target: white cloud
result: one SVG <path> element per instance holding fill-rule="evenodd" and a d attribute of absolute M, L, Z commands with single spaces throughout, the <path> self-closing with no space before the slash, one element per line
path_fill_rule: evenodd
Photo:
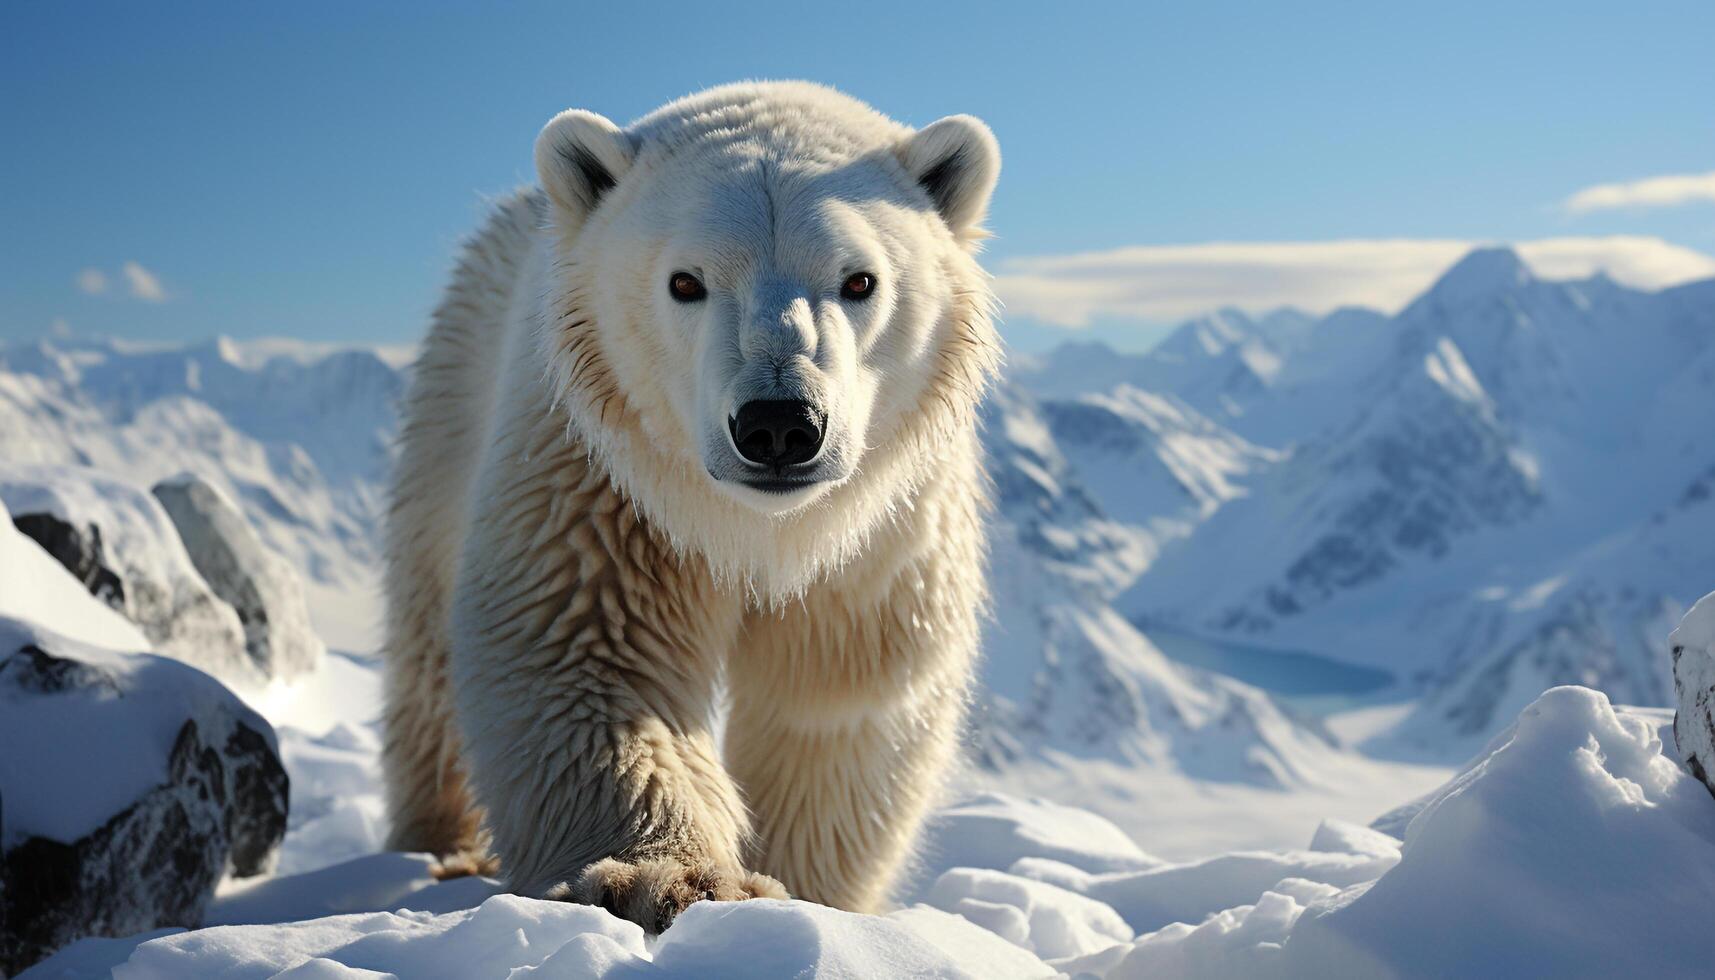
<path fill-rule="evenodd" d="M 94 295 L 104 293 L 109 285 L 107 276 L 100 270 L 95 268 L 85 268 L 79 272 L 76 282 L 78 289 L 87 294 Z"/>
<path fill-rule="evenodd" d="M 1569 212 L 1579 214 L 1600 210 L 1627 208 L 1669 207 L 1698 202 L 1715 202 L 1715 171 L 1702 174 L 1666 175 L 1633 181 L 1596 185 L 1580 190 L 1566 199 L 1562 206 Z"/>
<path fill-rule="evenodd" d="M 130 293 L 135 298 L 150 302 L 163 302 L 168 296 L 158 277 L 135 261 L 125 261 L 121 270 L 128 284 Z"/>
<path fill-rule="evenodd" d="M 1490 243 L 1451 239 L 1394 239 L 1133 246 L 1103 252 L 1012 259 L 1001 264 L 995 285 L 1009 315 L 1021 315 L 1055 326 L 1082 327 L 1098 317 L 1159 322 L 1179 320 L 1228 305 L 1255 312 L 1291 305 L 1315 314 L 1350 304 L 1392 312 L 1406 305 L 1471 248 Z M 1513 247 L 1534 271 L 1547 278 L 1582 278 L 1601 271 L 1622 282 L 1647 289 L 1715 275 L 1715 258 L 1653 237 L 1611 236 L 1545 239 L 1515 243 Z"/>

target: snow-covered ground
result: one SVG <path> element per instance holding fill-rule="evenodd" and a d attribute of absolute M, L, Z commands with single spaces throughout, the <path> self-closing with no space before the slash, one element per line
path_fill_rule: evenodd
<path fill-rule="evenodd" d="M 657 939 L 597 908 L 508 897 L 483 878 L 434 882 L 425 855 L 379 854 L 373 735 L 366 724 L 334 717 L 372 693 L 373 673 L 363 662 L 335 657 L 299 690 L 272 703 L 294 789 L 294 817 L 278 875 L 223 887 L 202 929 L 80 941 L 22 975 L 27 978 L 346 977 L 550 978 L 835 976 L 840 977 L 1331 977 L 1704 976 L 1715 961 L 1715 936 L 1703 923 L 1715 886 L 1715 799 L 1673 759 L 1669 712 L 1613 708 L 1599 692 L 1569 687 L 1548 691 L 1456 777 L 1418 799 L 1399 798 L 1376 830 L 1348 820 L 1327 819 L 1291 847 L 1212 850 L 1167 860 L 1094 813 L 1056 803 L 987 792 L 942 810 L 928 836 L 920 881 L 897 912 L 864 917 L 798 902 L 698 903 Z"/>

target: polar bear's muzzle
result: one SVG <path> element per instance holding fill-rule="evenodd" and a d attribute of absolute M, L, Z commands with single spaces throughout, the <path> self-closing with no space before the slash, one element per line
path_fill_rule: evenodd
<path fill-rule="evenodd" d="M 729 430 L 738 453 L 747 462 L 779 472 L 810 462 L 819 455 L 823 440 L 826 420 L 824 415 L 807 402 L 798 400 L 768 399 L 745 402 L 729 420 Z"/>
<path fill-rule="evenodd" d="M 796 399 L 758 399 L 745 402 L 726 421 L 732 449 L 738 458 L 726 473 L 711 467 L 710 472 L 716 479 L 731 482 L 770 495 L 785 495 L 810 488 L 828 479 L 827 467 L 821 465 L 828 422 L 827 414 L 809 402 Z"/>
<path fill-rule="evenodd" d="M 780 397 L 778 392 L 763 392 L 764 397 L 748 399 L 721 415 L 724 423 L 713 426 L 706 436 L 704 462 L 709 476 L 737 498 L 768 512 L 794 509 L 852 475 L 845 439 L 829 409 L 808 398 Z"/>

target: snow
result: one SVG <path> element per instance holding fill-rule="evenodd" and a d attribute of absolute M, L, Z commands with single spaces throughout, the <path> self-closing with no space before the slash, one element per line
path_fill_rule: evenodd
<path fill-rule="evenodd" d="M 514 968 L 538 966 L 578 935 L 588 936 L 585 946 L 608 946 L 621 956 L 643 952 L 642 930 L 591 907 L 528 901 L 503 895 L 473 910 L 438 916 L 422 913 L 368 913 L 324 918 L 310 922 L 236 928 L 217 927 L 160 938 L 143 946 L 123 965 L 114 970 L 115 980 L 146 980 L 206 976 L 270 978 L 292 969 L 300 976 L 342 976 L 336 965 L 421 978 L 495 976 L 495 966 L 503 962 Z"/>
<path fill-rule="evenodd" d="M 115 980 L 172 980 L 192 976 L 239 978 L 394 976 L 446 980 L 666 977 L 740 978 L 773 976 L 998 978 L 1054 976 L 1054 971 L 1018 948 L 956 916 L 921 907 L 884 916 L 863 916 L 797 902 L 698 903 L 682 914 L 670 931 L 650 945 L 639 927 L 596 908 L 500 895 L 489 898 L 475 909 L 438 915 L 411 911 L 354 914 L 280 925 L 214 928 L 165 936 L 144 944 L 112 972 Z M 67 956 L 39 974 L 51 977 L 77 957 Z"/>
<path fill-rule="evenodd" d="M 973 790 L 987 789 L 1065 801 L 1101 814 L 1135 840 L 1147 844 L 1149 854 L 1169 862 L 1185 862 L 1232 851 L 1279 850 L 1301 847 L 1327 818 L 1366 823 L 1401 802 L 1419 797 L 1443 784 L 1455 768 L 1386 762 L 1345 752 L 1316 771 L 1317 782 L 1284 790 L 1236 783 L 1213 783 L 1144 765 L 1057 755 L 993 773 L 973 775 L 966 784 Z"/>
<path fill-rule="evenodd" d="M 1544 693 L 1489 750 L 1425 802 L 1409 825 L 1395 865 L 1378 877 L 1341 886 L 1339 879 L 1278 883 L 1254 900 L 1199 923 L 1171 926 L 1142 937 L 1107 976 L 1259 977 L 1466 977 L 1668 975 L 1706 975 L 1715 959 L 1715 938 L 1701 922 L 1710 896 L 1715 893 L 1715 808 L 1706 791 L 1663 752 L 1660 714 L 1617 711 L 1596 691 L 1564 686 Z"/>
<path fill-rule="evenodd" d="M 279 873 L 288 874 L 308 871 L 381 850 L 387 832 L 380 774 L 378 720 L 382 696 L 379 664 L 373 659 L 330 651 L 311 674 L 244 695 L 250 704 L 273 721 L 292 788 L 289 831 L 279 857 Z"/>
<path fill-rule="evenodd" d="M 341 724 L 320 735 L 311 735 L 299 728 L 287 727 L 278 730 L 282 759 L 291 780 L 293 796 L 288 835 L 279 856 L 280 873 L 307 871 L 335 862 L 376 852 L 382 847 L 386 834 L 385 806 L 380 792 L 379 740 L 369 727 Z"/>
<path fill-rule="evenodd" d="M 438 882 L 431 874 L 436 861 L 427 854 L 373 853 L 311 871 L 230 883 L 214 898 L 205 925 L 275 924 L 354 913 L 407 909 L 434 914 L 458 911 L 474 907 L 500 891 L 496 882 L 473 876 Z"/>
<path fill-rule="evenodd" d="M 1106 949 L 1116 943 L 1130 941 L 1135 933 L 1113 907 L 1049 883 L 993 870 L 957 868 L 942 874 L 926 898 L 927 904 L 961 916 L 1044 959 L 1069 958 Z"/>
<path fill-rule="evenodd" d="M 1143 852 L 1121 829 L 1095 813 L 1039 798 L 1023 799 L 987 791 L 938 811 L 931 819 L 920 848 L 925 866 L 942 871 L 957 867 L 1005 869 L 1023 857 L 1049 858 L 1088 872 L 1140 870 L 1160 865 L 1162 861 Z"/>
<path fill-rule="evenodd" d="M 1399 851 L 1357 853 L 1306 851 L 1239 851 L 1197 861 L 1133 873 L 1114 873 L 1063 880 L 1077 891 L 1108 904 L 1141 934 L 1177 922 L 1198 922 L 1211 914 L 1250 901 L 1282 879 L 1295 878 L 1344 887 L 1375 879 L 1399 861 Z"/>
<path fill-rule="evenodd" d="M 962 866 L 941 873 L 921 904 L 873 917 L 794 902 L 697 903 L 657 940 L 600 909 L 500 895 L 482 878 L 433 883 L 427 855 L 373 855 L 311 873 L 263 881 L 220 896 L 205 930 L 135 937 L 130 952 L 117 940 L 85 940 L 39 966 L 25 977 L 93 977 L 116 965 L 115 978 L 324 976 L 517 977 L 840 976 L 1252 978 L 1705 975 L 1715 959 L 1715 937 L 1703 922 L 1715 884 L 1715 799 L 1674 762 L 1662 739 L 1663 711 L 1615 708 L 1599 692 L 1566 686 L 1546 692 L 1461 772 L 1416 806 L 1402 841 L 1361 825 L 1329 820 L 1302 850 L 1234 852 L 1175 864 L 1093 872 L 1047 855 L 1115 869 L 1150 861 L 1098 818 L 1058 805 L 989 793 L 948 809 L 942 827 L 970 827 Z M 1014 858 L 1025 841 L 1040 841 L 1040 853 Z"/>

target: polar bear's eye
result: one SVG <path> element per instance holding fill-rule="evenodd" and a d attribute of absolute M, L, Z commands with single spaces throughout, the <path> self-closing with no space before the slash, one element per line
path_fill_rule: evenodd
<path fill-rule="evenodd" d="M 669 291 L 673 298 L 680 302 L 694 302 L 706 298 L 706 290 L 702 282 L 695 276 L 687 272 L 680 271 L 672 274 L 669 280 Z"/>
<path fill-rule="evenodd" d="M 860 300 L 867 299 L 873 292 L 875 284 L 875 277 L 867 273 L 857 273 L 847 278 L 842 285 L 840 293 L 842 299 L 849 300 Z"/>

